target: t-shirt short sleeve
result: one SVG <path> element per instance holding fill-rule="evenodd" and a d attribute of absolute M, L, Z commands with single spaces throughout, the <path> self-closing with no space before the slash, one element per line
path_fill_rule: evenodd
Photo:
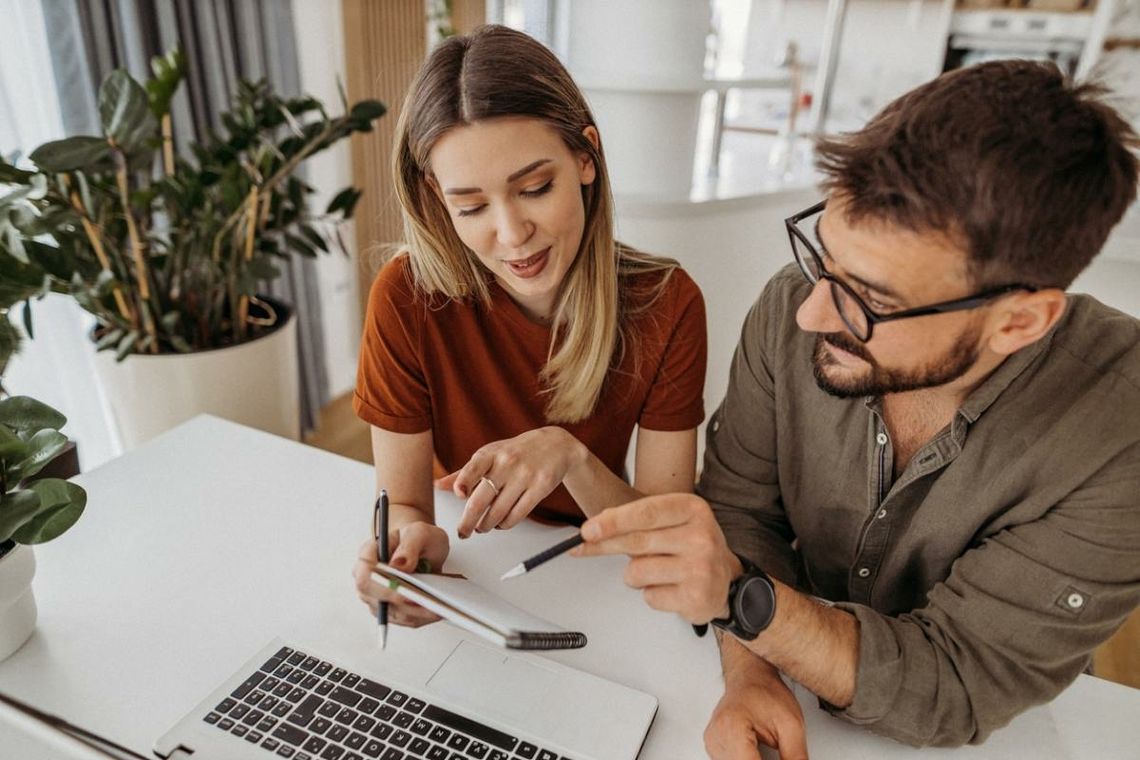
<path fill-rule="evenodd" d="M 675 269 L 661 298 L 666 300 L 672 319 L 664 322 L 673 328 L 657 338 L 665 340 L 665 348 L 646 401 L 638 420 L 639 427 L 661 431 L 678 431 L 696 428 L 704 419 L 703 394 L 707 364 L 707 338 L 705 306 L 701 292 L 695 282 L 682 269 Z"/>
<path fill-rule="evenodd" d="M 424 372 L 421 338 L 425 317 L 425 296 L 417 296 L 406 256 L 399 256 L 386 264 L 379 273 L 371 288 L 362 335 L 356 386 L 353 401 L 356 414 L 371 425 L 396 433 L 418 433 L 431 429 L 432 423 L 430 390 Z"/>

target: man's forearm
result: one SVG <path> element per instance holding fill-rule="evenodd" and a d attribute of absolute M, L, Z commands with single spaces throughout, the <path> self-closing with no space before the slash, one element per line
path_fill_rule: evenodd
<path fill-rule="evenodd" d="M 826 606 L 774 579 L 777 598 L 776 615 L 769 627 L 751 642 L 741 642 L 748 650 L 764 659 L 826 701 L 840 708 L 847 707 L 853 701 L 859 650 L 859 625 L 855 617 L 842 610 Z"/>

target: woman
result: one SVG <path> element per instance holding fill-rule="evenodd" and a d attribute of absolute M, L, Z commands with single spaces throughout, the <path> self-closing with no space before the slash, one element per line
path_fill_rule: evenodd
<path fill-rule="evenodd" d="M 393 179 L 404 218 L 405 246 L 380 272 L 371 291 L 353 407 L 370 424 L 378 483 L 391 496 L 391 564 L 411 572 L 423 558 L 440 568 L 449 550 L 447 534 L 434 524 L 432 481 L 467 500 L 456 531 L 461 538 L 497 527 L 510 528 L 528 515 L 570 523 L 646 494 L 693 490 L 697 425 L 701 422 L 706 350 L 704 307 L 698 287 L 674 262 L 640 253 L 614 242 L 610 190 L 598 131 L 582 94 L 553 54 L 530 37 L 507 28 L 492 25 L 440 44 L 427 59 L 409 93 L 397 129 Z M 371 581 L 377 545 L 363 544 L 354 572 L 359 595 L 373 610 L 380 597 L 391 602 L 390 621 L 414 626 L 436 618 Z M 638 434 L 633 487 L 620 476 L 634 426 Z"/>

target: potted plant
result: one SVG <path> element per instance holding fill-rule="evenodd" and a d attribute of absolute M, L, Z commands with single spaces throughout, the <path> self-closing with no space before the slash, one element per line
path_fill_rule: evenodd
<path fill-rule="evenodd" d="M 31 398 L 17 396 L 0 399 L 0 661 L 12 654 L 30 635 L 36 622 L 36 606 L 30 585 L 36 568 L 31 545 L 55 539 L 73 525 L 85 507 L 86 495 L 82 488 L 63 479 L 42 477 L 45 467 L 69 448 L 69 440 L 60 431 L 67 419 L 59 412 Z M 39 288 L 11 277 L 4 264 L 0 262 L 0 377 L 22 338 L 7 317 L 8 309 L 15 303 L 32 295 Z"/>
<path fill-rule="evenodd" d="M 190 147 L 191 157 L 175 156 L 169 104 L 183 77 L 184 61 L 177 51 L 152 61 L 154 78 L 142 85 L 120 69 L 109 75 L 99 90 L 102 135 L 71 137 L 41 145 L 29 155 L 33 169 L 0 159 L 0 220 L 0 255 L 19 282 L 70 295 L 97 320 L 92 339 L 108 358 L 98 362 L 99 372 L 127 448 L 203 410 L 294 437 L 299 433 L 295 327 L 289 306 L 257 294 L 258 283 L 281 275 L 277 262 L 295 255 L 314 257 L 341 241 L 336 225 L 350 218 L 361 192 L 350 186 L 337 193 L 322 214 L 313 214 L 306 203 L 314 190 L 295 174 L 308 157 L 357 132 L 367 132 L 386 109 L 377 101 L 361 101 L 334 118 L 315 98 L 280 98 L 264 83 L 241 83 L 230 109 L 221 116 L 222 128 Z"/>

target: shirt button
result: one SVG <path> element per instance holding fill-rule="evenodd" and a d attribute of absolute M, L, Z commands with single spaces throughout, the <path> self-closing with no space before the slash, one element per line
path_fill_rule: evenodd
<path fill-rule="evenodd" d="M 857 575 L 861 578 L 867 578 L 872 573 L 869 569 L 865 567 L 858 569 Z"/>
<path fill-rule="evenodd" d="M 888 512 L 884 509 L 880 509 L 878 513 L 877 514 L 877 519 L 882 519 L 886 517 L 887 513 Z"/>
<path fill-rule="evenodd" d="M 888 438 L 886 434 L 881 432 L 876 435 L 876 441 L 878 445 L 883 446 L 887 444 Z"/>
<path fill-rule="evenodd" d="M 1085 600 L 1082 594 L 1076 593 L 1071 593 L 1067 598 L 1067 604 L 1074 609 L 1078 609 L 1083 606 Z"/>
<path fill-rule="evenodd" d="M 720 424 L 719 419 L 713 421 L 712 426 L 712 430 L 714 433 L 718 431 L 720 426 Z"/>

